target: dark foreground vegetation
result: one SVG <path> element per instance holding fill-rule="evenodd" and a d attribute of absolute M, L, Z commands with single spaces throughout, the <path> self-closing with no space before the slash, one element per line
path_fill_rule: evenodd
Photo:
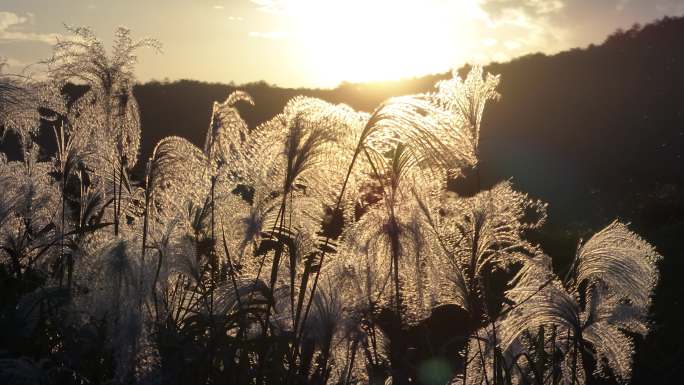
<path fill-rule="evenodd" d="M 679 256 L 684 217 L 682 155 L 684 144 L 682 19 L 665 19 L 655 24 L 614 34 L 602 45 L 551 56 L 534 55 L 484 68 L 501 80 L 474 71 L 463 84 L 443 75 L 383 84 L 345 84 L 333 90 L 290 90 L 257 83 L 236 88 L 188 81 L 139 85 L 96 83 L 84 88 L 68 86 L 64 105 L 44 96 L 42 126 L 30 112 L 3 122 L 9 133 L 3 145 L 12 161 L 3 163 L 0 379 L 21 383 L 361 383 L 391 379 L 395 383 L 568 383 L 677 383 L 682 377 L 683 312 L 676 306 L 683 290 L 676 280 L 684 271 Z M 659 285 L 649 306 L 658 253 L 619 222 L 628 223 L 661 253 Z M 69 70 L 60 72 L 56 61 L 51 73 L 56 81 L 74 81 Z M 307 98 L 291 99 L 298 94 L 350 105 L 354 110 Z M 550 203 L 549 208 L 515 189 Z M 438 80 L 448 80 L 437 93 L 433 87 Z M 412 94 L 380 104 L 390 96 Z M 479 106 L 488 105 L 480 123 Z"/>

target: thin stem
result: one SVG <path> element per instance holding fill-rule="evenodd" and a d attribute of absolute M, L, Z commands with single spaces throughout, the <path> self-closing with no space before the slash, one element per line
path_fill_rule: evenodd
<path fill-rule="evenodd" d="M 349 366 L 345 376 L 344 384 L 342 385 L 349 385 L 351 379 L 353 368 L 354 363 L 358 346 L 358 340 L 359 339 L 355 338 L 352 343 L 350 360 L 349 361 Z"/>
<path fill-rule="evenodd" d="M 117 216 L 117 225 L 120 225 L 120 220 L 122 208 L 122 194 L 124 174 L 124 158 L 121 158 L 120 161 L 118 188 L 118 196 L 117 201 L 118 199 L 116 218 Z M 117 235 L 118 233 L 118 228 L 117 230 Z"/>

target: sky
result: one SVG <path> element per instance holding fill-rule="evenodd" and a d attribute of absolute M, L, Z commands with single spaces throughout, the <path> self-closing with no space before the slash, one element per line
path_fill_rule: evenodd
<path fill-rule="evenodd" d="M 131 28 L 134 37 L 154 37 L 163 44 L 163 53 L 141 50 L 137 70 L 138 81 L 190 79 L 237 84 L 261 80 L 287 87 L 333 87 L 344 81 L 357 82 L 395 79 L 445 72 L 464 63 L 483 64 L 493 61 L 506 61 L 526 54 L 540 52 L 550 54 L 571 48 L 600 43 L 617 28 L 629 28 L 635 23 L 647 23 L 667 15 L 678 16 L 684 14 L 684 0 L 273 0 L 1 0 L 0 5 L 0 57 L 6 61 L 4 72 L 20 72 L 28 65 L 50 57 L 55 39 L 69 39 L 63 24 L 91 27 L 106 44 L 111 44 L 114 29 L 119 26 Z"/>

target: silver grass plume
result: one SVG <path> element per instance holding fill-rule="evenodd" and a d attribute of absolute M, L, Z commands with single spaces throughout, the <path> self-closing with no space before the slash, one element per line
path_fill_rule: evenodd
<path fill-rule="evenodd" d="M 242 91 L 233 91 L 222 104 L 214 101 L 210 125 L 205 137 L 204 153 L 213 168 L 217 170 L 223 166 L 227 166 L 232 177 L 237 177 L 244 173 L 243 169 L 250 166 L 246 163 L 251 159 L 246 159 L 245 148 L 249 133 L 249 129 L 234 105 L 240 101 L 255 105 L 250 95 Z"/>
<path fill-rule="evenodd" d="M 483 114 L 485 106 L 488 100 L 496 99 L 500 96 L 496 90 L 500 79 L 498 75 L 485 74 L 483 78 L 483 68 L 480 66 L 474 66 L 470 70 L 465 80 L 461 80 L 456 70 L 453 70 L 452 79 L 444 80 L 437 83 L 435 87 L 439 90 L 436 95 L 437 99 L 458 116 L 462 121 L 470 135 L 470 142 L 468 143 L 471 147 L 470 151 L 475 155 L 477 161 L 479 141 L 479 133 Z"/>
<path fill-rule="evenodd" d="M 104 118 L 103 126 L 99 129 L 115 134 L 104 135 L 103 139 L 113 136 L 116 141 L 114 148 L 130 162 L 129 167 L 134 164 L 139 144 L 139 121 L 137 107 L 131 91 L 134 80 L 134 68 L 137 61 L 136 51 L 145 47 L 150 47 L 157 51 L 162 47 L 158 41 L 149 38 L 133 41 L 129 29 L 122 27 L 116 28 L 114 44 L 109 54 L 103 44 L 95 35 L 93 31 L 86 27 L 74 27 L 66 26 L 67 31 L 73 34 L 73 38 L 59 41 L 54 47 L 54 54 L 47 62 L 51 77 L 60 84 L 70 81 L 88 84 L 92 93 L 89 102 L 98 107 L 98 111 L 90 111 Z"/>
<path fill-rule="evenodd" d="M 188 201 L 200 206 L 208 194 L 210 186 L 210 172 L 207 168 L 207 159 L 203 151 L 185 139 L 171 135 L 159 141 L 155 147 L 148 168 L 148 187 L 152 192 L 151 208 L 160 212 L 173 212 L 182 208 Z"/>
<path fill-rule="evenodd" d="M 86 27 L 77 28 L 66 26 L 67 30 L 73 35 L 70 39 L 60 40 L 54 45 L 52 57 L 46 61 L 50 77 L 60 86 L 70 82 L 83 83 L 90 88 L 79 103 L 83 103 L 81 119 L 87 119 L 87 124 L 94 126 L 91 131 L 100 161 L 94 170 L 101 179 L 109 181 L 114 199 L 113 211 L 114 223 L 114 233 L 118 234 L 123 211 L 129 209 L 130 200 L 123 196 L 123 190 L 130 192 L 127 172 L 137 161 L 140 139 L 140 127 L 138 107 L 132 92 L 132 87 L 135 80 L 133 71 L 137 60 L 136 51 L 146 46 L 160 51 L 160 43 L 153 39 L 145 39 L 134 41 L 129 30 L 123 27 L 116 28 L 113 48 L 108 52 L 92 30 Z"/>
<path fill-rule="evenodd" d="M 157 51 L 161 50 L 161 45 L 157 40 L 148 38 L 134 41 L 130 34 L 130 30 L 124 27 L 118 27 L 115 31 L 114 46 L 109 54 L 104 45 L 95 35 L 94 31 L 87 27 L 76 27 L 66 26 L 67 31 L 72 34 L 73 38 L 59 41 L 54 47 L 53 56 L 47 61 L 51 76 L 59 82 L 74 81 L 86 84 L 94 88 L 97 93 L 112 96 L 117 87 L 131 84 L 134 77 L 134 69 L 137 62 L 136 50 L 146 47 L 150 47 Z"/>
<path fill-rule="evenodd" d="M 508 295 L 514 303 L 519 303 L 502 323 L 502 332 L 505 336 L 502 342 L 503 349 L 525 330 L 545 325 L 558 325 L 560 336 L 567 334 L 569 348 L 565 347 L 565 375 L 567 383 L 584 383 L 583 354 L 593 355 L 596 362 L 596 374 L 603 375 L 609 369 L 622 383 L 630 380 L 633 349 L 632 339 L 624 332 L 646 335 L 649 326 L 645 323 L 653 289 L 657 281 L 656 262 L 661 258 L 649 244 L 618 222 L 614 222 L 595 235 L 578 249 L 574 273 L 567 286 L 555 280 L 540 291 L 541 279 L 526 273 L 518 285 L 509 291 Z M 637 280 L 632 274 L 639 274 L 643 280 Z"/>
<path fill-rule="evenodd" d="M 658 279 L 658 272 L 656 266 L 657 261 L 662 258 L 653 247 L 637 235 L 629 230 L 625 224 L 615 221 L 593 236 L 579 248 L 577 255 L 576 270 L 576 277 L 572 277 L 573 285 L 576 289 L 583 284 L 592 285 L 601 284 L 613 296 L 629 301 L 630 305 L 639 308 L 646 308 L 650 307 L 652 291 Z"/>
<path fill-rule="evenodd" d="M 452 197 L 446 200 L 442 208 L 445 216 L 441 220 L 441 239 L 446 248 L 444 264 L 459 271 L 453 273 L 454 291 L 461 292 L 465 283 L 468 293 L 458 293 L 456 298 L 482 299 L 484 294 L 481 279 L 482 273 L 492 270 L 509 270 L 514 264 L 527 261 L 538 252 L 536 247 L 522 238 L 524 230 L 541 226 L 546 218 L 546 204 L 531 199 L 525 194 L 514 191 L 509 182 L 502 182 L 489 190 L 483 191 L 470 198 Z M 468 308 L 465 310 L 474 311 L 479 309 Z"/>
<path fill-rule="evenodd" d="M 246 152 L 249 131 L 234 105 L 240 100 L 253 104 L 251 97 L 245 92 L 235 91 L 222 103 L 214 103 L 209 128 L 206 135 L 204 149 L 199 148 L 185 139 L 173 136 L 162 139 L 155 147 L 150 162 L 151 187 L 162 204 L 168 204 L 175 202 L 182 205 L 186 199 L 198 205 L 209 195 L 213 178 L 214 183 L 219 179 L 228 184 L 223 188 L 231 191 L 235 187 L 247 159 Z"/>
<path fill-rule="evenodd" d="M 49 262 L 42 251 L 42 245 L 48 245 L 56 241 L 56 235 L 50 225 L 56 220 L 58 208 L 60 206 L 58 189 L 50 175 L 53 166 L 48 162 L 38 162 L 36 158 L 36 152 L 32 151 L 27 162 L 0 162 L 0 179 L 3 184 L 3 192 L 0 197 L 1 205 L 5 210 L 4 219 L 0 224 L 0 244 L 2 248 L 1 257 L 11 262 L 16 274 L 20 275 L 26 267 L 40 267 L 47 266 Z"/>
<path fill-rule="evenodd" d="M 115 96 L 109 96 L 97 93 L 92 89 L 78 99 L 72 108 L 71 120 L 74 131 L 79 133 L 83 141 L 88 141 L 88 145 L 93 149 L 91 156 L 87 158 L 88 166 L 94 170 L 101 179 L 113 179 L 107 168 L 122 166 L 125 170 L 133 167 L 137 161 L 140 142 L 140 123 L 138 106 L 129 85 L 124 85 L 113 91 Z"/>
<path fill-rule="evenodd" d="M 416 160 L 410 148 L 399 146 L 391 153 L 390 159 L 371 151 L 367 151 L 368 159 L 374 171 L 373 176 L 381 193 L 378 202 L 370 206 L 357 222 L 350 224 L 344 235 L 345 246 L 352 252 L 347 254 L 348 262 L 357 264 L 362 275 L 356 278 L 365 283 L 365 297 L 370 299 L 369 305 L 381 307 L 394 303 L 395 307 L 401 303 L 401 310 L 395 309 L 411 324 L 427 317 L 436 303 L 435 278 L 437 271 L 433 251 L 435 240 L 428 228 L 416 202 L 413 198 L 416 190 L 426 191 L 435 186 L 433 180 L 440 180 L 439 175 L 427 175 L 416 166 Z"/>
<path fill-rule="evenodd" d="M 338 141 L 339 135 L 338 127 L 340 118 L 335 115 L 345 116 L 347 112 L 316 99 L 297 97 L 287 103 L 282 114 L 280 114 L 256 128 L 252 134 L 253 140 L 248 150 L 254 159 L 259 159 L 260 166 L 252 167 L 253 176 L 247 180 L 256 190 L 261 188 L 282 194 L 288 194 L 300 185 L 315 190 L 325 169 L 323 161 L 329 157 L 334 157 L 334 144 Z"/>
<path fill-rule="evenodd" d="M 380 106 L 371 116 L 368 124 L 374 128 L 367 135 L 367 144 L 380 152 L 387 151 L 397 144 L 402 143 L 411 146 L 423 165 L 429 167 L 438 166 L 444 168 L 452 175 L 458 175 L 463 167 L 473 166 L 477 163 L 479 134 L 481 118 L 486 102 L 499 96 L 495 90 L 498 84 L 498 76 L 487 75 L 484 80 L 482 67 L 474 67 L 463 82 L 455 71 L 452 79 L 437 83 L 438 92 L 391 98 Z"/>

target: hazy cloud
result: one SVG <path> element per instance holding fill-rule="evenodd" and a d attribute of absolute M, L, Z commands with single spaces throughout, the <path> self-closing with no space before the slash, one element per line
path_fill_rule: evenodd
<path fill-rule="evenodd" d="M 5 30 L 14 25 L 25 23 L 28 19 L 25 17 L 21 17 L 16 14 L 9 12 L 0 12 L 0 31 Z"/>
<path fill-rule="evenodd" d="M 244 20 L 243 17 L 237 16 L 228 16 L 228 20 L 231 21 L 242 21 Z"/>
<path fill-rule="evenodd" d="M 259 10 L 270 13 L 281 13 L 285 11 L 286 5 L 286 0 L 251 0 L 252 3 L 256 5 Z"/>
<path fill-rule="evenodd" d="M 560 11 L 565 7 L 565 3 L 559 0 L 487 0 L 482 3 L 482 8 L 496 18 L 502 11 L 509 9 L 517 9 L 531 15 L 546 15 L 556 13 Z"/>
<path fill-rule="evenodd" d="M 482 8 L 488 17 L 486 24 L 492 35 L 505 39 L 504 46 L 510 51 L 530 52 L 535 51 L 551 51 L 565 48 L 568 44 L 567 37 L 567 31 L 555 20 L 561 17 L 566 7 L 566 3 L 558 0 L 549 1 L 539 0 L 487 0 L 482 4 Z"/>
<path fill-rule="evenodd" d="M 55 43 L 57 38 L 63 35 L 56 33 L 51 33 L 45 34 L 41 33 L 29 32 L 22 30 L 26 25 L 31 25 L 34 17 L 33 13 L 27 13 L 26 16 L 20 16 L 11 12 L 0 11 L 0 43 L 4 42 L 19 41 L 33 41 L 51 44 Z"/>

